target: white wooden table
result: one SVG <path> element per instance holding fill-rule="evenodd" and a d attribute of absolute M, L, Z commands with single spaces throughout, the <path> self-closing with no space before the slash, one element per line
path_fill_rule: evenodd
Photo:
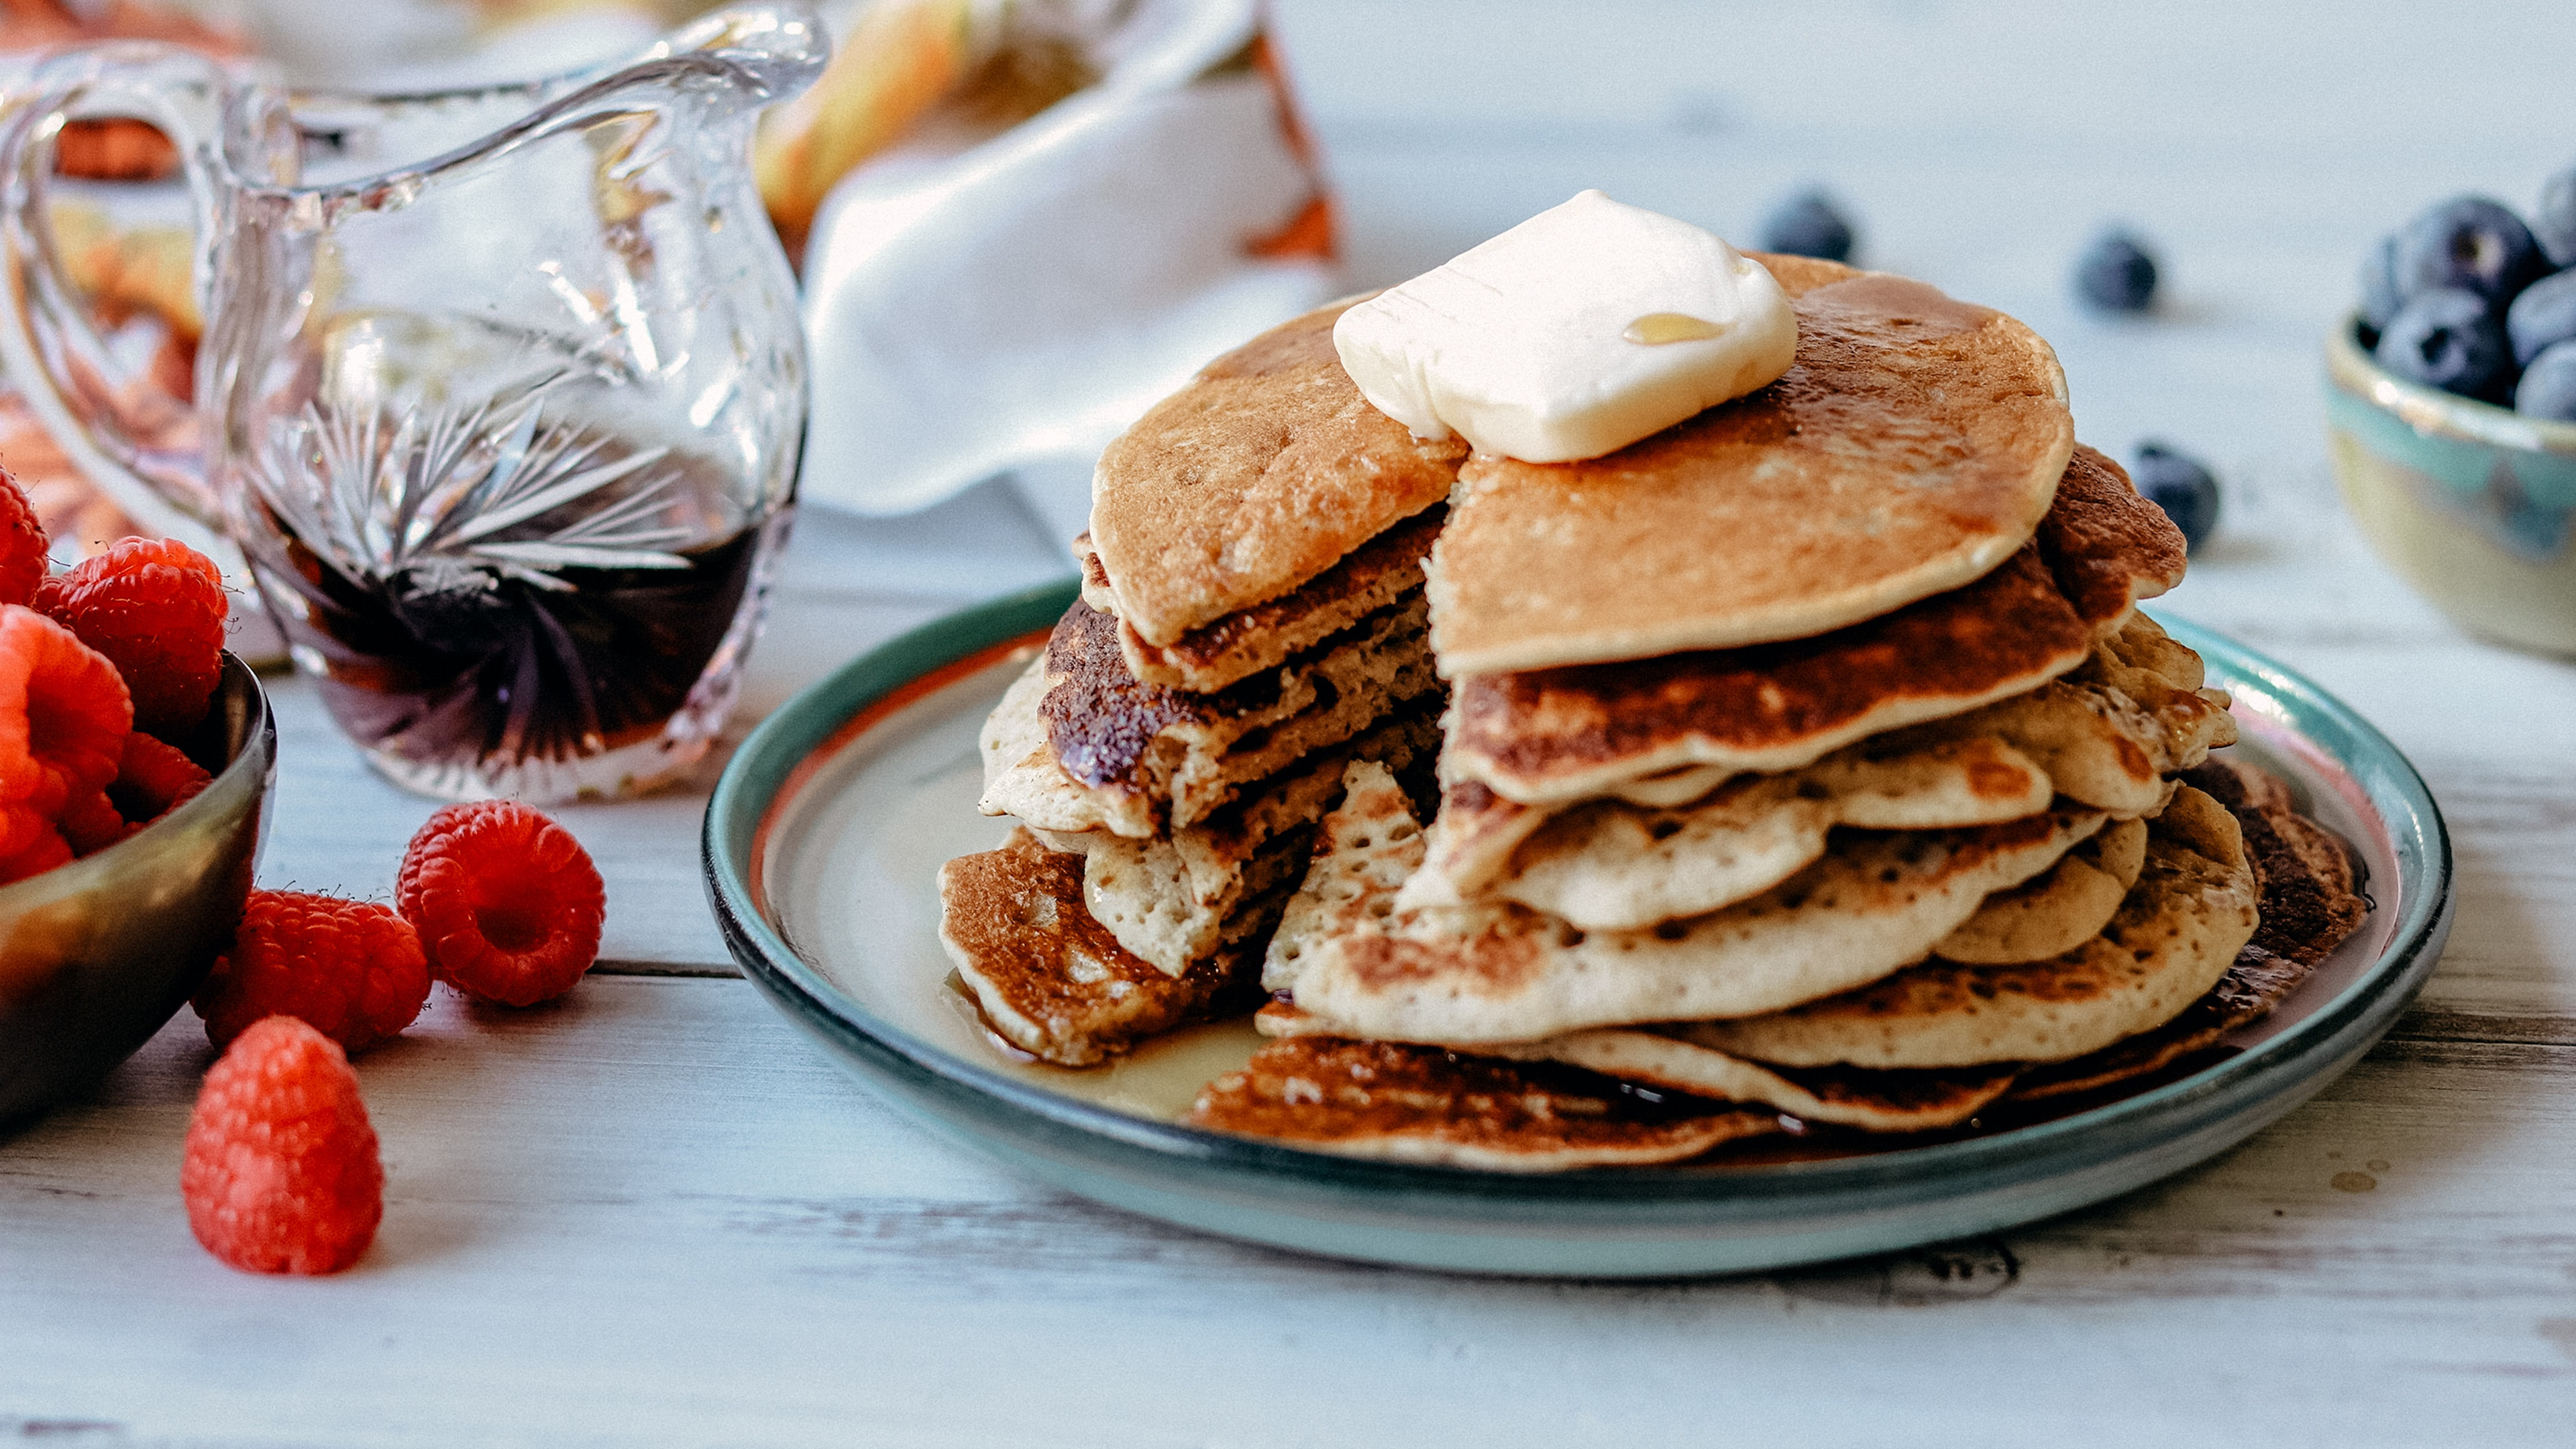
<path fill-rule="evenodd" d="M 1390 17 L 1359 0 L 1288 0 L 1281 30 L 1342 187 L 1357 278 L 1406 275 L 1588 184 L 1746 237 L 1772 197 L 1810 177 L 1836 186 L 1865 224 L 1867 259 L 2023 315 L 2061 348 L 2084 437 L 2116 452 L 2159 435 L 2218 463 L 2231 488 L 2225 532 L 2168 605 L 2310 672 L 2390 733 L 2426 774 L 2456 833 L 2460 914 L 2447 958 L 2416 1011 L 2348 1078 L 2245 1146 L 2155 1188 L 2035 1227 L 1883 1261 L 1719 1281 L 1603 1285 L 1472 1280 L 1320 1262 L 1189 1234 L 1036 1189 L 920 1135 L 826 1062 L 734 976 L 701 898 L 695 842 L 703 792 L 564 812 L 610 881 L 609 939 L 598 970 L 558 1008 L 479 1012 L 442 993 L 410 1034 L 359 1063 L 390 1173 L 383 1234 L 359 1269 L 324 1281 L 240 1276 L 194 1246 L 175 1187 L 181 1135 L 208 1049 L 185 1013 L 95 1094 L 0 1142 L 0 1437 L 59 1444 L 1628 1444 L 2568 1444 L 2576 1409 L 2576 666 L 2498 651 L 2456 633 L 2371 560 L 2333 502 L 2320 439 L 2316 347 L 2368 236 L 2433 197 L 2475 187 L 2521 202 L 2576 153 L 2575 28 L 2566 9 L 2436 20 L 2389 3 L 2297 18 L 2238 5 L 2103 12 L 1887 3 L 1811 15 L 1666 5 L 1423 4 Z M 891 526 L 809 519 L 752 677 L 746 719 L 893 631 L 1061 568 L 1052 539 L 1001 486 Z M 278 680 L 284 759 L 264 882 L 384 896 L 405 839 L 431 808 L 367 777 L 302 685 Z M 2065 301 L 2069 257 L 2096 223 L 2118 216 L 2164 243 L 2172 295 L 2156 320 L 2106 324 Z"/>

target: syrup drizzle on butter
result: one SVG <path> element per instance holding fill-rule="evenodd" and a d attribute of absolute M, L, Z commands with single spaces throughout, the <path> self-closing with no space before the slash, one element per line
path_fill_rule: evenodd
<path fill-rule="evenodd" d="M 1681 313 L 1659 312 L 1641 316 L 1629 324 L 1622 334 L 1624 340 L 1637 344 L 1653 346 L 1685 341 L 1704 340 L 1720 336 L 1727 330 L 1725 325 Z"/>

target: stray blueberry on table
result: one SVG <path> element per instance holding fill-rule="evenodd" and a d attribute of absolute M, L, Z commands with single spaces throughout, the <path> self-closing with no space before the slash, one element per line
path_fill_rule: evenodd
<path fill-rule="evenodd" d="M 2158 280 L 2157 262 L 2136 237 L 2116 230 L 2097 237 L 2079 258 L 2073 282 L 2079 298 L 2097 309 L 2118 312 L 2141 312 L 2151 306 Z"/>
<path fill-rule="evenodd" d="M 2161 443 L 2150 441 L 2137 446 L 2132 478 L 2140 495 L 2160 508 L 2183 534 L 2188 548 L 2196 551 L 2214 529 L 2219 510 L 2220 492 L 2216 478 L 2204 464 Z"/>
<path fill-rule="evenodd" d="M 2531 232 L 2511 210 L 2487 198 L 2464 196 L 2440 204 L 2418 215 L 2397 233 L 2391 267 L 2400 304 L 2410 303 L 2426 293 L 2443 288 L 2469 291 L 2498 308 L 2551 267 Z"/>
<path fill-rule="evenodd" d="M 2528 367 L 2534 357 L 2553 344 L 2576 336 L 2576 269 L 2569 269 L 2542 278 L 2525 288 L 2506 311 L 2506 328 L 2516 365 Z"/>
<path fill-rule="evenodd" d="M 1854 252 L 1855 232 L 1851 223 L 1822 191 L 1807 191 L 1785 201 L 1764 220 L 1760 233 L 1760 249 L 1769 252 L 1847 262 Z"/>
<path fill-rule="evenodd" d="M 2544 185 L 2539 203 L 2530 220 L 2530 228 L 2551 264 L 2561 268 L 2576 266 L 2576 164 L 2552 176 Z"/>
<path fill-rule="evenodd" d="M 2523 415 L 2550 421 L 2576 423 L 2576 340 L 2551 345 L 2534 358 L 2521 378 L 2514 395 L 2514 409 Z"/>
<path fill-rule="evenodd" d="M 2482 295 L 2461 289 L 2443 288 L 2422 293 L 2409 301 L 2385 327 L 2375 355 L 2381 366 L 2400 378 L 2463 395 L 2501 402 L 2513 379 L 2512 353 L 2506 334 Z"/>

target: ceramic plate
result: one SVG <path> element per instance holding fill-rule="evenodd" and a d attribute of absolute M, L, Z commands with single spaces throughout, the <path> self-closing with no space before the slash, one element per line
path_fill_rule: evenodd
<path fill-rule="evenodd" d="M 1348 1159 L 1175 1126 L 1203 1081 L 1242 1062 L 1257 1042 L 1247 1024 L 1220 1024 L 1162 1039 L 1117 1065 L 1081 1072 L 1015 1061 L 996 1049 L 964 999 L 948 986 L 933 877 L 943 860 L 1000 844 L 1010 823 L 979 815 L 978 725 L 1074 595 L 1070 583 L 998 600 L 928 625 L 860 658 L 765 720 L 725 770 L 705 818 L 705 873 L 720 927 L 751 981 L 838 1060 L 930 1127 L 1050 1183 L 1123 1208 L 1206 1230 L 1314 1252 L 1429 1267 L 1528 1274 L 1637 1275 L 1749 1270 L 1884 1250 L 1997 1229 L 2097 1201 L 2195 1164 L 2261 1129 L 2343 1072 L 2387 1030 L 2434 966 L 2450 922 L 2451 856 L 2445 828 L 2419 776 L 2386 739 L 2315 685 L 2245 648 L 2187 624 L 2167 623 L 2235 697 L 2244 753 L 2291 780 L 2311 812 L 2358 847 L 2376 906 L 2365 927 L 2276 1013 L 2232 1040 L 2239 1051 L 2189 1076 L 2088 1111 L 2016 1129 L 1850 1158 L 1595 1171 L 1538 1177 Z"/>

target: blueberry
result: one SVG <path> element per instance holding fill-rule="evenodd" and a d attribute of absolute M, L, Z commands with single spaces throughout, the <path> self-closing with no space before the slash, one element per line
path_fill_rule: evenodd
<path fill-rule="evenodd" d="M 2154 441 L 2138 445 L 2132 478 L 2141 496 L 2160 507 L 2183 534 L 2189 549 L 2196 550 L 2215 528 L 2220 504 L 2219 484 L 2213 474 L 2198 460 Z"/>
<path fill-rule="evenodd" d="M 2141 312 L 2151 305 L 2159 273 L 2154 259 L 2135 236 L 2114 230 L 2098 236 L 2079 258 L 2073 281 L 2079 298 L 2099 309 L 2116 312 Z"/>
<path fill-rule="evenodd" d="M 2460 289 L 2436 289 L 2413 298 L 2390 321 L 2374 354 L 2382 367 L 2398 377 L 2463 395 L 2501 401 L 2511 383 L 2513 371 L 2511 350 L 2504 330 L 2480 295 Z"/>
<path fill-rule="evenodd" d="M 2546 348 L 2529 364 L 2514 394 L 2515 410 L 2527 416 L 2561 422 L 2576 422 L 2576 341 L 2564 341 Z"/>
<path fill-rule="evenodd" d="M 2539 352 L 2555 343 L 2576 337 L 2576 268 L 2549 275 L 2529 285 L 2514 299 L 2506 313 L 2506 329 L 2516 363 L 2526 367 Z"/>
<path fill-rule="evenodd" d="M 1852 224 L 1822 191 L 1809 191 L 1790 198 L 1773 211 L 1762 224 L 1760 247 L 1765 251 L 1845 262 L 1854 254 L 1855 234 Z"/>
<path fill-rule="evenodd" d="M 2525 286 L 2549 270 L 2548 262 L 2528 228 L 2507 207 L 2483 197 L 2458 197 L 2423 212 L 2398 232 L 2390 269 L 2401 305 L 2435 289 L 2456 288 L 2472 292 L 2500 308 Z"/>
<path fill-rule="evenodd" d="M 2396 240 L 2393 234 L 2381 238 L 2364 256 L 2359 277 L 2360 311 L 2367 347 L 2375 347 L 2378 335 L 2402 305 L 2393 270 Z"/>
<path fill-rule="evenodd" d="M 2576 166 L 2571 166 L 2552 177 L 2544 184 L 2539 204 L 2531 219 L 2530 228 L 2551 263 L 2560 268 L 2576 266 Z"/>

